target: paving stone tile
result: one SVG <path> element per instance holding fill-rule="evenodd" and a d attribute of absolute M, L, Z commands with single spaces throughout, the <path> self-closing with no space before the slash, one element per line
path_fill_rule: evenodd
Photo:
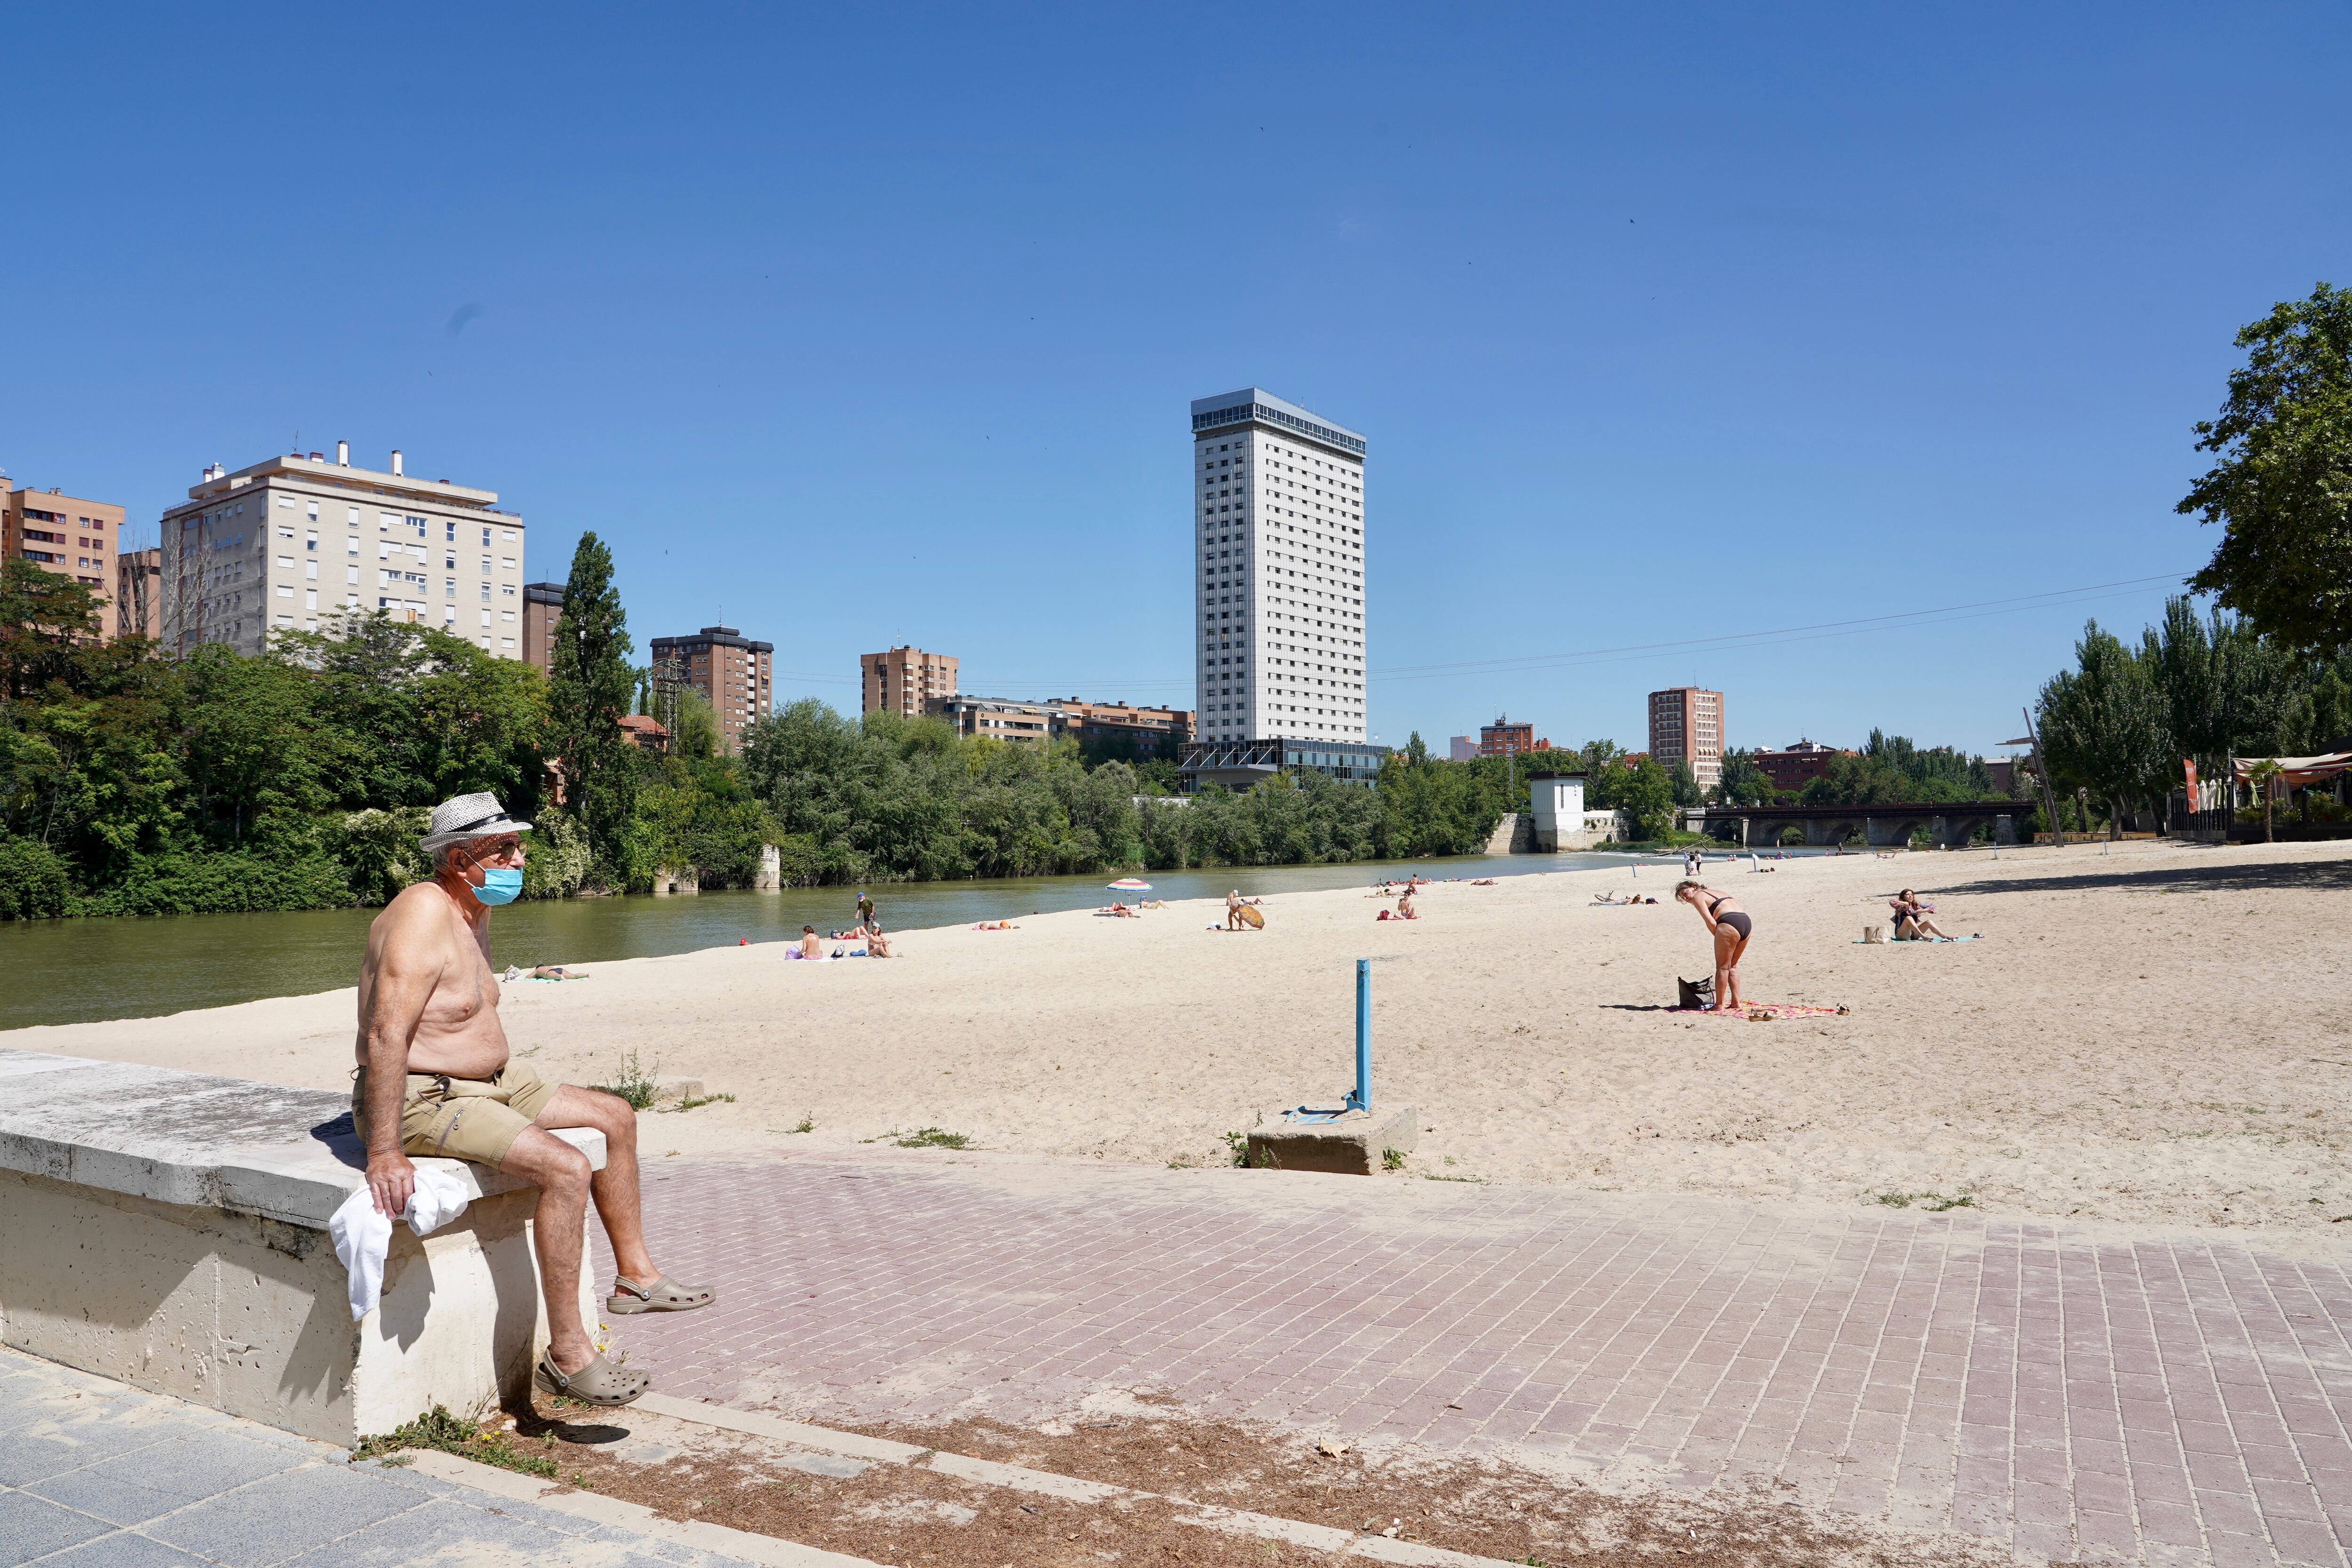
<path fill-rule="evenodd" d="M 108 1532 L 108 1525 L 55 1503 L 22 1491 L 0 1489 L 0 1563 L 21 1563 Z"/>
<path fill-rule="evenodd" d="M 79 1411 L 63 1419 L 50 1418 L 46 1409 L 28 1407 L 0 1412 L 0 1430 L 6 1430 L 9 1441 L 0 1444 L 0 1485 L 24 1486 L 97 1464 L 163 1440 L 166 1434 L 152 1423 L 132 1423 L 117 1412 Z"/>
<path fill-rule="evenodd" d="M 43 1559 L 39 1568 L 211 1568 L 204 1560 L 141 1535 L 117 1531 Z"/>
<path fill-rule="evenodd" d="M 322 1542 L 333 1540 L 427 1503 L 430 1496 L 400 1485 L 376 1467 L 321 1464 L 280 1473 L 195 1503 L 145 1527 L 144 1534 L 235 1568 L 259 1568 L 289 1560 Z"/>
<path fill-rule="evenodd" d="M 306 1463 L 298 1454 L 240 1437 L 185 1426 L 175 1429 L 165 1441 L 98 1464 L 51 1478 L 24 1489 L 120 1525 L 136 1525 L 220 1492 Z"/>

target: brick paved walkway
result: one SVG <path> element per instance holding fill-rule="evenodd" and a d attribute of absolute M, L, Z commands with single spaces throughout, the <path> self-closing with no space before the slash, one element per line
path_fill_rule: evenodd
<path fill-rule="evenodd" d="M 1747 1206 L 1715 1201 L 1223 1171 L 1181 1171 L 879 1153 L 810 1156 L 765 1165 L 657 1165 L 646 1195 L 657 1251 L 681 1277 L 719 1286 L 720 1304 L 689 1318 L 621 1321 L 623 1342 L 665 1392 L 840 1422 L 987 1415 L 1030 1422 L 1102 1388 L 1167 1390 L 1196 1411 L 1471 1453 L 1517 1447 L 1594 1474 L 1696 1486 L 1748 1476 L 1778 1477 L 1810 1502 L 1903 1526 L 1989 1536 L 2034 1558 L 2345 1566 L 2352 1536 L 2352 1277 L 2342 1258 L 2315 1262 L 2256 1252 L 2223 1235 L 2094 1227 L 1965 1214 Z"/>

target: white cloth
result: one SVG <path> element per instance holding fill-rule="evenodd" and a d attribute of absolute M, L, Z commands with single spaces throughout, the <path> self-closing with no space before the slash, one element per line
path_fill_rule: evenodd
<path fill-rule="evenodd" d="M 393 1223 L 375 1207 L 370 1189 L 363 1184 L 336 1210 L 328 1226 L 335 1253 L 347 1270 L 349 1300 L 354 1322 L 362 1319 L 379 1304 Z M 415 1187 L 402 1217 L 418 1237 L 429 1235 L 463 1213 L 470 1200 L 464 1177 L 455 1163 L 425 1160 L 415 1163 Z"/>

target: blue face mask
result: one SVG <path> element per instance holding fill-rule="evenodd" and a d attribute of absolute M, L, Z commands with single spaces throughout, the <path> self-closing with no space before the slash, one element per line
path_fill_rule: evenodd
<path fill-rule="evenodd" d="M 482 871 L 484 879 L 481 885 L 472 889 L 473 895 L 485 905 L 505 905 L 519 897 L 523 889 L 523 872 L 519 868 L 486 868 Z"/>

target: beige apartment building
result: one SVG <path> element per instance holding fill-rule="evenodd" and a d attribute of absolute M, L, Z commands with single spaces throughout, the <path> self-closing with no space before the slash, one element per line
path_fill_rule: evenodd
<path fill-rule="evenodd" d="M 115 567 L 125 516 L 122 507 L 64 494 L 59 489 L 8 490 L 0 505 L 0 556 L 21 558 L 97 590 L 102 599 L 111 602 L 118 591 Z M 111 637 L 116 618 L 110 612 L 103 618 L 104 636 Z"/>
<path fill-rule="evenodd" d="M 352 467 L 347 442 L 338 442 L 333 460 L 318 452 L 276 457 L 233 473 L 211 465 L 185 504 L 167 510 L 161 522 L 161 633 L 165 647 L 181 652 L 208 642 L 258 655 L 273 631 L 331 628 L 338 615 L 376 613 L 466 637 L 497 657 L 521 658 L 525 524 L 519 515 L 498 509 L 496 491 L 407 477 L 398 449 L 383 471 Z"/>
<path fill-rule="evenodd" d="M 961 735 L 971 738 L 990 738 L 1018 743 L 1045 745 L 1058 734 L 1058 715 L 1054 704 L 951 695 L 931 698 L 919 712 L 947 719 Z"/>
<path fill-rule="evenodd" d="M 1670 773 L 1677 762 L 1687 763 L 1701 790 L 1711 789 L 1719 784 L 1724 749 L 1724 705 L 1721 692 L 1695 688 L 1677 688 L 1651 693 L 1648 697 L 1649 752 Z"/>
<path fill-rule="evenodd" d="M 744 639 L 736 628 L 714 625 L 691 637 L 652 638 L 648 649 L 657 680 L 690 687 L 704 695 L 717 716 L 722 751 L 732 755 L 739 750 L 742 731 L 751 721 L 768 712 L 772 704 L 772 644 Z"/>
<path fill-rule="evenodd" d="M 861 657 L 861 712 L 889 711 L 910 717 L 925 714 L 930 702 L 957 695 L 959 661 L 955 657 L 927 653 L 910 646 Z"/>

